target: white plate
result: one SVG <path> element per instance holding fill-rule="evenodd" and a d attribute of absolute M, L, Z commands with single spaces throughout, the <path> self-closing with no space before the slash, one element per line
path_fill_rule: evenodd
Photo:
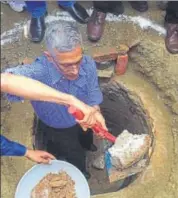
<path fill-rule="evenodd" d="M 63 170 L 64 171 L 70 176 L 75 183 L 75 187 L 77 198 L 90 198 L 90 191 L 87 180 L 85 178 L 81 171 L 71 164 L 67 162 L 58 160 L 53 160 L 51 164 L 47 165 L 42 164 L 38 164 L 34 166 L 28 171 L 27 171 L 21 179 L 17 187 L 15 195 L 15 198 L 30 198 L 31 192 L 34 187 L 39 183 L 39 181 L 49 173 L 58 173 L 58 172 Z"/>

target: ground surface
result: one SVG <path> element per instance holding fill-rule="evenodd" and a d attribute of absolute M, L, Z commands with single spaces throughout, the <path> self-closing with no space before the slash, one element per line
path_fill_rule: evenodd
<path fill-rule="evenodd" d="M 167 108 L 167 115 L 173 125 L 171 125 L 170 136 L 174 139 L 167 145 L 172 148 L 169 161 L 167 163 L 171 170 L 169 173 L 163 173 L 163 177 L 157 178 L 158 184 L 163 178 L 165 181 L 165 185 L 160 188 L 158 187 L 156 191 L 148 192 L 143 188 L 139 190 L 144 192 L 134 197 L 142 198 L 143 197 L 153 198 L 165 197 L 176 198 L 178 194 L 178 147 L 177 143 L 178 135 L 178 55 L 171 55 L 165 50 L 164 43 L 164 35 L 160 35 L 155 31 L 151 29 L 145 30 L 141 29 L 139 25 L 125 21 L 119 22 L 111 22 L 106 24 L 105 32 L 101 41 L 96 44 L 92 44 L 87 41 L 85 24 L 80 26 L 84 41 L 84 49 L 87 54 L 91 54 L 93 47 L 113 46 L 118 47 L 118 45 L 122 43 L 130 45 L 133 42 L 139 39 L 141 42 L 137 49 L 130 52 L 130 62 L 128 66 L 128 73 L 123 77 L 128 81 L 133 77 L 142 79 L 142 81 L 149 84 Z M 2 115 L 1 124 L 2 132 L 5 136 L 31 147 L 31 132 L 33 111 L 28 101 L 23 104 L 8 104 L 6 101 L 2 100 Z M 34 58 L 39 55 L 44 49 L 44 43 L 38 45 L 30 43 L 19 31 L 15 32 L 16 41 L 2 46 L 1 63 L 2 69 L 18 64 L 23 59 L 26 57 Z M 19 180 L 25 172 L 27 170 L 34 164 L 24 159 L 14 158 L 2 158 L 2 193 L 1 198 L 13 198 L 16 186 Z M 2 33 L 14 28 L 14 24 L 18 23 L 15 28 L 21 30 L 21 24 L 25 23 L 28 16 L 27 13 L 15 13 L 7 6 L 3 5 L 1 12 L 2 21 L 1 28 Z M 150 3 L 150 8 L 148 12 L 142 14 L 143 17 L 148 18 L 160 25 L 163 26 L 165 13 L 157 9 L 155 3 Z M 126 3 L 126 15 L 136 16 L 140 13 L 135 12 L 131 9 L 129 4 Z M 49 13 L 52 14 L 57 7 L 54 1 L 49 7 Z M 92 181 L 98 183 L 96 174 Z M 83 3 L 88 7 L 90 7 L 90 3 Z M 132 79 L 137 87 L 137 81 Z M 164 33 L 164 28 L 159 31 Z M 97 188 L 95 192 L 99 193 Z M 114 195 L 110 197 L 118 197 Z M 19 26 L 19 21 L 22 22 Z"/>

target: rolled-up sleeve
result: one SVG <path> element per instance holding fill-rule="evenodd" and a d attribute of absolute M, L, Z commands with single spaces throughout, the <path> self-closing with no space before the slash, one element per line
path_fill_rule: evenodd
<path fill-rule="evenodd" d="M 20 65 L 12 68 L 9 68 L 4 71 L 5 73 L 9 73 L 17 75 L 19 75 L 31 78 L 37 80 L 39 80 L 40 81 L 42 77 L 43 70 L 41 64 L 39 63 L 34 62 L 33 64 L 24 65 Z M 24 99 L 18 96 L 12 95 L 7 93 L 5 94 L 8 100 L 12 102 L 18 102 L 23 100 Z"/>
<path fill-rule="evenodd" d="M 90 61 L 91 73 L 90 71 L 89 82 L 89 105 L 91 105 L 92 106 L 101 104 L 103 100 L 103 95 L 99 86 L 97 73 L 96 64 L 94 60 L 93 59 Z"/>
<path fill-rule="evenodd" d="M 26 152 L 27 148 L 26 150 L 26 147 L 18 143 L 11 141 L 4 137 L 5 136 L 0 135 L 1 143 L 0 142 L 1 150 L 1 156 L 24 156 Z"/>

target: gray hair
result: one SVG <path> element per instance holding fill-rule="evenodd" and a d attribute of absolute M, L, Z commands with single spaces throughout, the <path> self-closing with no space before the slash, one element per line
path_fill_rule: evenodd
<path fill-rule="evenodd" d="M 60 52 L 68 52 L 73 50 L 77 45 L 81 45 L 82 43 L 82 38 L 80 33 L 75 23 L 71 23 L 62 21 L 55 21 L 51 23 L 48 25 L 45 35 L 45 39 L 46 45 L 48 50 L 53 54 L 53 50 L 56 49 Z"/>

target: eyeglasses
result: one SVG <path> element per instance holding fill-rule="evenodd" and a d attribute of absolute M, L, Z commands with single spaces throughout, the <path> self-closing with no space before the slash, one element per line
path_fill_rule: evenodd
<path fill-rule="evenodd" d="M 61 66 L 66 67 L 73 67 L 75 65 L 79 65 L 81 63 L 82 57 L 79 61 L 72 63 L 60 63 Z"/>

